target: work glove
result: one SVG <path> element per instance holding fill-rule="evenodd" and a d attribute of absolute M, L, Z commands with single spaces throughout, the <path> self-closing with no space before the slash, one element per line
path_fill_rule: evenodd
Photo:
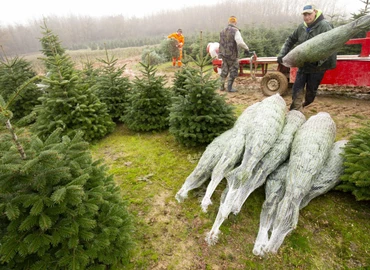
<path fill-rule="evenodd" d="M 245 49 L 244 54 L 245 57 L 249 56 L 249 52 L 250 53 L 248 49 Z"/>
<path fill-rule="evenodd" d="M 277 62 L 280 64 L 283 64 L 283 59 L 282 61 L 283 57 L 284 56 L 278 56 L 277 58 Z"/>

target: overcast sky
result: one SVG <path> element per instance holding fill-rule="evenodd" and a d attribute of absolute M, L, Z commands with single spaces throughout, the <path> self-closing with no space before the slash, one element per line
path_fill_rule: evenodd
<path fill-rule="evenodd" d="M 61 1 L 45 0 L 2 0 L 0 6 L 0 25 L 19 24 L 26 24 L 29 20 L 36 19 L 40 19 L 44 16 L 54 15 L 59 16 L 67 16 L 72 14 L 77 15 L 87 15 L 95 17 L 110 15 L 116 15 L 121 14 L 127 17 L 140 17 L 154 14 L 160 11 L 169 10 L 177 10 L 183 7 L 206 5 L 213 5 L 224 0 L 186 0 L 182 1 L 166 0 L 135 0 L 131 1 L 125 0 L 88 0 L 65 0 Z M 343 5 L 343 9 L 350 13 L 357 12 L 360 8 L 364 8 L 364 4 L 359 0 L 336 0 L 339 6 Z"/>

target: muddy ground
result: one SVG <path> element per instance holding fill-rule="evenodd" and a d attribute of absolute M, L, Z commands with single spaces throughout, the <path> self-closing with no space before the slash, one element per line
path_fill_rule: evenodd
<path fill-rule="evenodd" d="M 304 114 L 308 117 L 319 112 L 328 112 L 333 118 L 337 125 L 338 132 L 337 139 L 346 139 L 353 133 L 349 129 L 353 130 L 361 126 L 366 120 L 370 119 L 370 87 L 336 87 L 325 85 L 321 85 L 315 101 L 304 109 Z M 225 95 L 226 100 L 234 105 L 248 106 L 267 97 L 262 94 L 260 83 L 261 78 L 242 77 L 238 77 L 233 85 L 239 91 L 235 93 L 219 92 L 220 94 Z M 119 65 L 126 65 L 124 76 L 128 76 L 131 80 L 140 75 L 140 65 L 138 65 L 141 57 L 138 56 L 126 59 L 120 61 Z M 164 71 L 158 71 L 157 75 L 165 75 L 170 85 L 174 78 L 174 74 L 179 69 L 170 67 Z M 288 108 L 291 102 L 291 88 L 283 97 L 286 101 Z M 215 72 L 214 78 L 219 77 Z"/>

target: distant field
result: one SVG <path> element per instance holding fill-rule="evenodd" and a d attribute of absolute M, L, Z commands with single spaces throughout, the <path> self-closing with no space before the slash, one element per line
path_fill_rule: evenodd
<path fill-rule="evenodd" d="M 106 50 L 89 50 L 85 50 L 67 51 L 67 53 L 76 64 L 76 68 L 81 68 L 82 64 L 89 61 L 96 62 L 96 59 L 106 59 Z M 146 48 L 149 46 L 143 46 L 141 47 L 118 48 L 116 49 L 108 50 L 109 56 L 113 56 L 118 59 L 122 59 L 134 56 L 140 55 L 144 48 Z M 45 56 L 40 52 L 38 53 L 25 55 L 24 58 L 32 63 L 35 71 L 39 74 L 45 73 L 44 66 L 40 58 Z"/>

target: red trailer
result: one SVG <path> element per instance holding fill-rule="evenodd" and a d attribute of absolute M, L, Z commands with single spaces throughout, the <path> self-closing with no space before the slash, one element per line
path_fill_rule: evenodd
<path fill-rule="evenodd" d="M 358 55 L 337 55 L 337 64 L 336 69 L 328 70 L 325 74 L 321 84 L 326 85 L 350 87 L 370 87 L 370 30 L 364 38 L 351 39 L 346 44 L 362 44 L 361 53 Z M 255 53 L 249 58 L 243 58 L 239 60 L 240 67 L 239 70 L 239 76 L 262 77 L 261 84 L 261 88 L 263 93 L 268 96 L 278 93 L 282 95 L 287 91 L 288 85 L 294 83 L 296 74 L 298 68 L 288 68 L 277 63 L 277 57 L 258 57 Z M 222 63 L 222 59 L 214 59 L 212 62 L 214 69 L 214 71 L 219 73 Z M 270 64 L 278 67 L 272 70 L 268 68 Z M 244 71 L 249 70 L 249 72 Z"/>

